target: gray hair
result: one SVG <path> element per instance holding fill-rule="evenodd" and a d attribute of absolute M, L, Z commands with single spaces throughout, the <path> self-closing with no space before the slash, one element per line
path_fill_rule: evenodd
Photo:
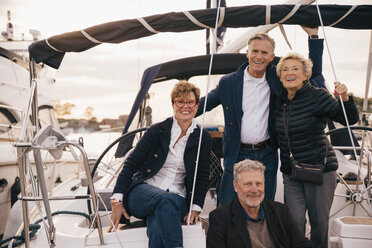
<path fill-rule="evenodd" d="M 309 80 L 312 74 L 312 70 L 313 64 L 311 60 L 303 57 L 303 56 L 297 53 L 291 53 L 286 56 L 281 58 L 277 65 L 277 74 L 280 78 L 281 77 L 282 69 L 284 62 L 288 60 L 296 60 L 302 64 L 303 68 L 304 75 L 305 75 L 307 80 Z"/>
<path fill-rule="evenodd" d="M 248 41 L 248 48 L 249 50 L 249 45 L 255 40 L 265 40 L 269 41 L 272 47 L 272 51 L 274 54 L 275 47 L 275 43 L 274 39 L 269 36 L 268 34 L 264 33 L 257 33 L 255 34 L 251 37 L 250 38 Z"/>
<path fill-rule="evenodd" d="M 234 180 L 236 182 L 238 182 L 240 175 L 242 172 L 250 170 L 256 171 L 260 171 L 264 178 L 265 167 L 261 162 L 254 160 L 246 159 L 244 160 L 239 162 L 234 165 L 234 172 L 233 170 Z"/>

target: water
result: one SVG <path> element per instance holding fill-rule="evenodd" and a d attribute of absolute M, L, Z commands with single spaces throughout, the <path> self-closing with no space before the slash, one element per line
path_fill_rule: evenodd
<path fill-rule="evenodd" d="M 83 145 L 86 152 L 88 156 L 88 158 L 98 158 L 105 149 L 114 141 L 119 137 L 121 136 L 121 132 L 95 132 L 93 133 L 72 133 L 66 137 L 70 140 L 74 140 L 78 141 L 80 137 L 81 138 L 83 139 Z M 107 159 L 112 158 L 116 150 L 116 146 L 110 150 L 108 154 L 104 159 Z"/>

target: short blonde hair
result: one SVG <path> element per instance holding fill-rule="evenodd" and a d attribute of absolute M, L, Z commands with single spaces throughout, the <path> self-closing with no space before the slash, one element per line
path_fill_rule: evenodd
<path fill-rule="evenodd" d="M 178 97 L 187 95 L 192 92 L 194 93 L 197 103 L 199 103 L 200 99 L 200 89 L 193 84 L 185 80 L 180 80 L 173 88 L 171 93 L 171 97 L 172 105 L 174 102 L 176 100 L 174 99 Z"/>
<path fill-rule="evenodd" d="M 265 167 L 261 162 L 254 160 L 246 159 L 244 160 L 239 162 L 234 165 L 233 176 L 234 174 L 234 181 L 237 182 L 238 182 L 241 173 L 245 171 L 251 170 L 256 171 L 260 171 L 264 178 Z"/>
<path fill-rule="evenodd" d="M 277 74 L 280 78 L 281 75 L 283 64 L 285 61 L 290 60 L 296 60 L 303 64 L 303 71 L 305 75 L 307 80 L 309 80 L 312 74 L 312 70 L 313 64 L 311 60 L 309 59 L 304 58 L 303 56 L 297 53 L 291 53 L 286 56 L 281 58 L 278 64 L 276 70 L 277 70 Z"/>
<path fill-rule="evenodd" d="M 272 53 L 274 53 L 275 47 L 275 43 L 274 39 L 269 36 L 268 34 L 264 33 L 257 33 L 255 34 L 251 37 L 250 38 L 248 41 L 248 50 L 250 45 L 254 40 L 265 40 L 269 41 L 272 47 Z"/>

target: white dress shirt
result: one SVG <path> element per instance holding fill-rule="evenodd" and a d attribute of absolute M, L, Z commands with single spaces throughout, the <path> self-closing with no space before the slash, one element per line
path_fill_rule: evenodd
<path fill-rule="evenodd" d="M 181 129 L 176 120 L 173 116 L 173 122 L 171 130 L 171 137 L 168 154 L 165 162 L 162 167 L 157 174 L 143 182 L 153 186 L 157 187 L 170 193 L 177 194 L 186 199 L 186 193 L 185 182 L 186 172 L 183 157 L 188 138 L 195 128 L 197 128 L 196 121 L 195 119 L 192 119 L 192 123 L 188 129 L 185 136 L 184 136 L 177 141 L 181 134 Z M 123 200 L 123 194 L 119 193 L 115 193 L 111 198 Z M 201 207 L 193 203 L 192 210 L 201 211 Z"/>
<path fill-rule="evenodd" d="M 268 128 L 269 109 L 270 93 L 270 88 L 264 74 L 263 78 L 255 78 L 250 75 L 247 67 L 244 72 L 243 81 L 242 107 L 243 113 L 241 124 L 241 142 L 248 144 L 256 144 L 263 141 L 269 139 Z"/>

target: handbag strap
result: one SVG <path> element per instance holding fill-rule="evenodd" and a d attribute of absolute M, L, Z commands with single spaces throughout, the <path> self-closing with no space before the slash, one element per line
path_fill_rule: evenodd
<path fill-rule="evenodd" d="M 287 105 L 285 102 L 284 106 L 283 117 L 283 123 L 286 139 L 287 137 L 288 146 L 290 154 L 290 158 L 294 159 L 294 157 L 291 148 L 289 135 L 288 130 L 289 120 L 289 116 L 287 122 L 286 115 L 286 109 Z M 326 136 L 326 150 L 323 162 L 324 166 L 327 162 L 328 144 L 328 140 Z M 290 106 L 290 113 L 291 111 L 291 104 Z"/>

